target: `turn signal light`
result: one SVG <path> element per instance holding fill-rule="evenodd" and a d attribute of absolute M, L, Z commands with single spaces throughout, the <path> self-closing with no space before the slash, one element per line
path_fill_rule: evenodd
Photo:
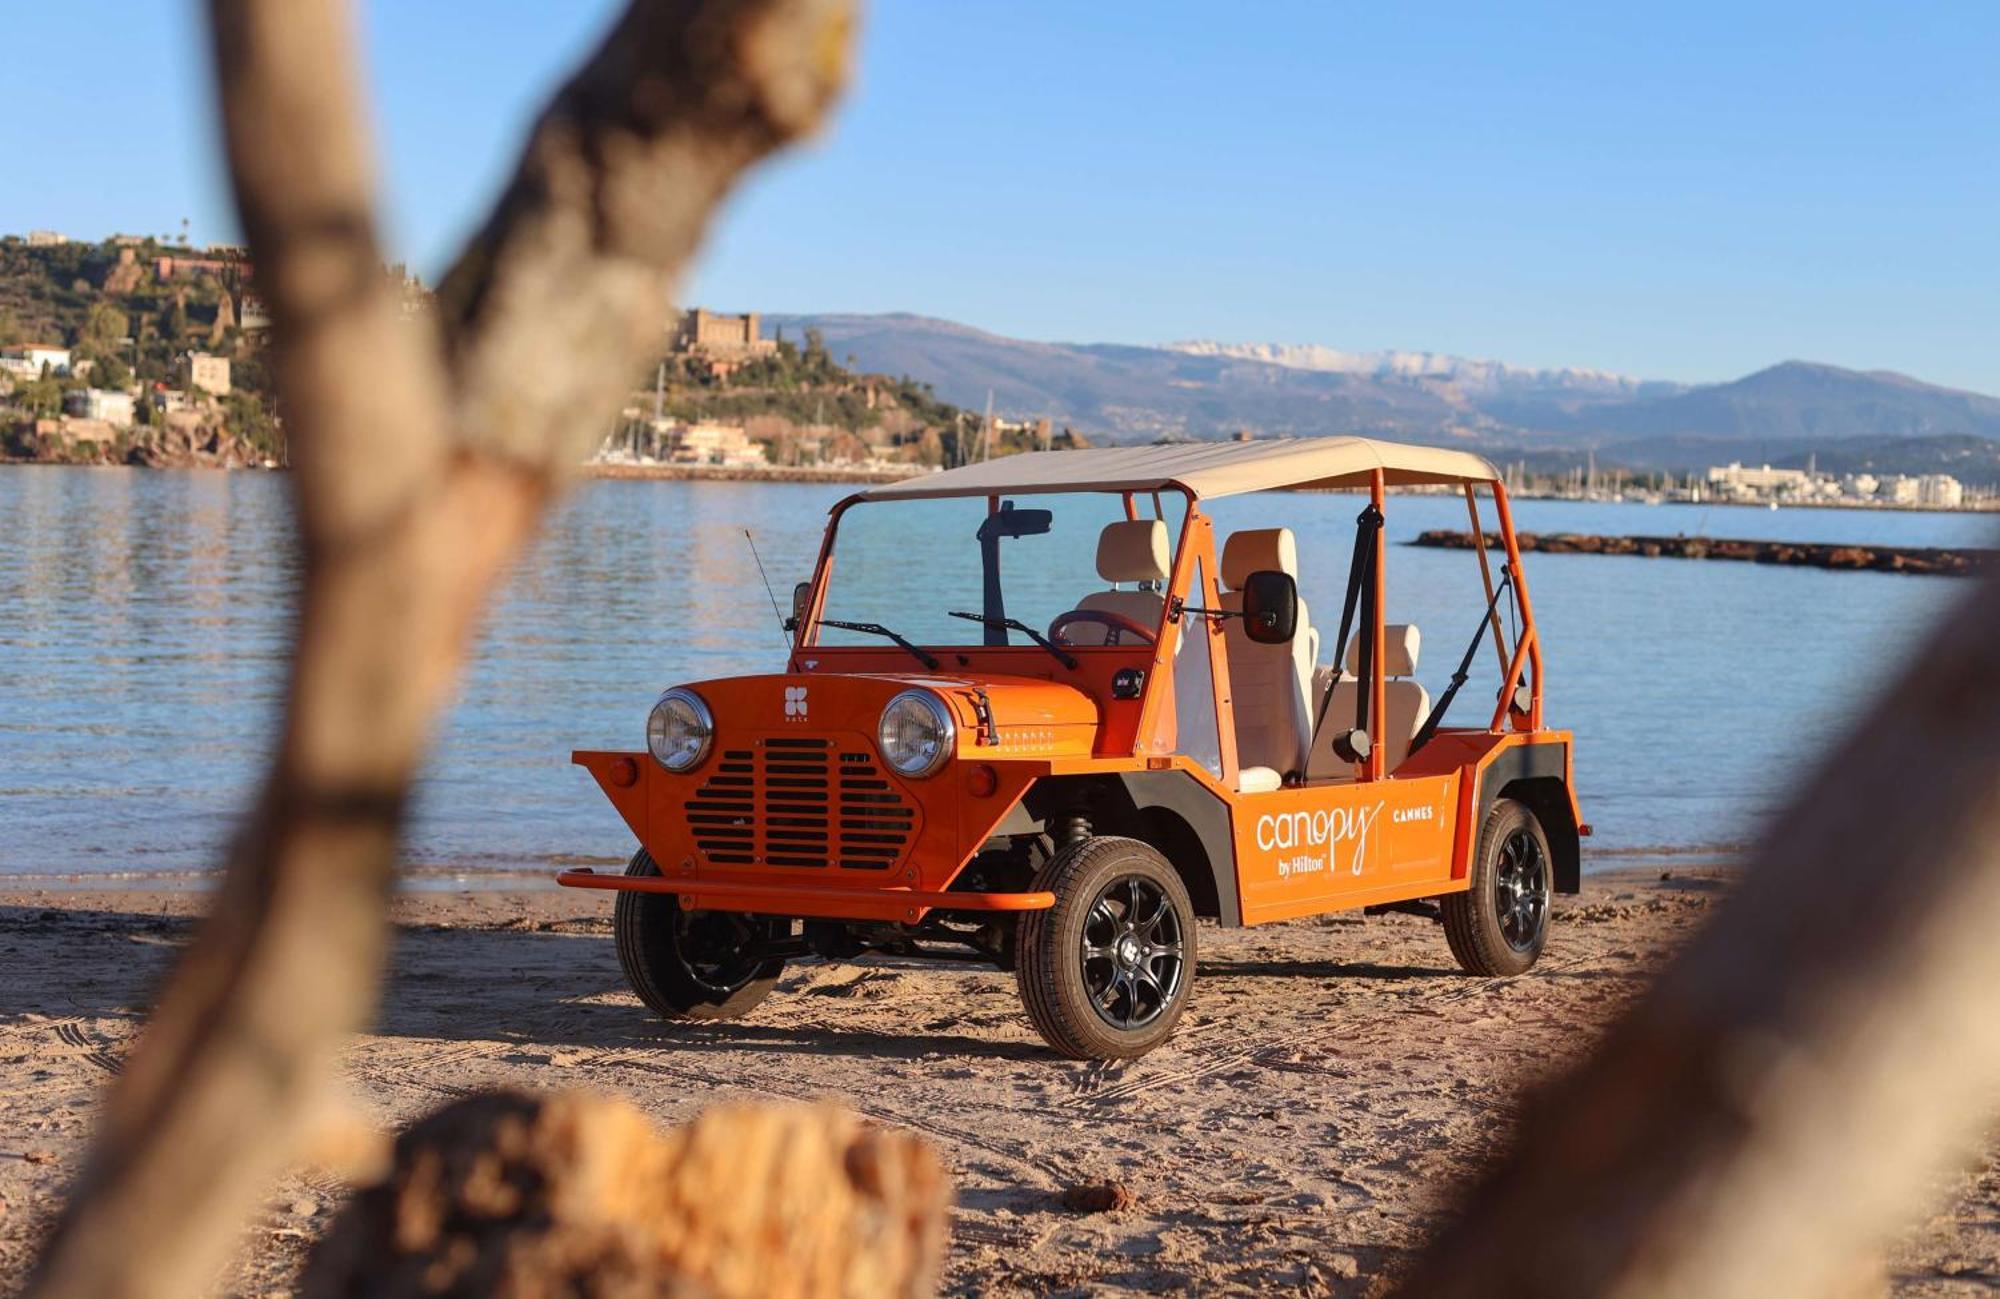
<path fill-rule="evenodd" d="M 982 798 L 991 796 L 996 792 L 998 785 L 997 773 L 991 765 L 981 763 L 971 765 L 967 772 L 967 789 L 973 796 Z"/>
<path fill-rule="evenodd" d="M 612 784 L 622 788 L 628 788 L 636 783 L 638 776 L 638 766 L 632 758 L 622 756 L 615 759 L 610 766 L 609 775 Z"/>

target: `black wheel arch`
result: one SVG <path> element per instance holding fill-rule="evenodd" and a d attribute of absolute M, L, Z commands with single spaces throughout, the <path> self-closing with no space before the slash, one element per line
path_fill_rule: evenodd
<path fill-rule="evenodd" d="M 1551 852 L 1555 891 L 1572 895 L 1580 892 L 1580 833 L 1566 781 L 1567 751 L 1562 743 L 1516 745 L 1500 754 L 1483 770 L 1474 824 L 1482 825 L 1497 798 L 1513 799 L 1527 806 L 1540 823 Z"/>
<path fill-rule="evenodd" d="M 1081 815 L 1088 820 L 1092 835 L 1129 837 L 1150 844 L 1172 864 L 1187 890 L 1198 916 L 1213 918 L 1228 927 L 1242 924 L 1227 805 L 1185 772 L 1166 770 L 1049 778 L 1035 781 L 1002 825 L 1001 830 L 1039 832 L 1059 836 L 1066 818 Z"/>

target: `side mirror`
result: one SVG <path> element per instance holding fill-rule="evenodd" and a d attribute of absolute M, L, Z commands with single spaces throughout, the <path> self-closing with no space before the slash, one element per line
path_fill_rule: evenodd
<path fill-rule="evenodd" d="M 795 627 L 804 621 L 811 592 L 811 582 L 798 582 L 793 589 L 792 598 L 792 623 Z"/>
<path fill-rule="evenodd" d="M 1247 636 L 1254 642 L 1268 644 L 1286 643 L 1296 634 L 1298 614 L 1298 595 L 1295 580 L 1288 574 L 1275 570 L 1259 570 L 1249 575 L 1242 589 L 1242 614 Z"/>

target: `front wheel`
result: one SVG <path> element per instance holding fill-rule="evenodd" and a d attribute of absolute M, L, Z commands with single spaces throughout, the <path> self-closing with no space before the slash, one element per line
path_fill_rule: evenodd
<path fill-rule="evenodd" d="M 619 963 L 633 991 L 646 1006 L 668 1020 L 694 1021 L 731 1019 L 746 1014 L 770 994 L 785 966 L 782 958 L 758 958 L 753 948 L 774 936 L 773 922 L 737 913 L 685 910 L 674 894 L 620 890 L 614 908 L 613 926 Z M 629 876 L 659 875 L 658 867 L 644 849 L 633 858 L 625 873 Z"/>
<path fill-rule="evenodd" d="M 1017 936 L 1016 980 L 1029 1018 L 1049 1045 L 1062 1054 L 1079 1059 L 1133 1058 L 1144 1054 L 1170 1037 L 1185 1007 L 1194 978 L 1196 947 L 1195 915 L 1186 888 L 1172 866 L 1150 846 L 1128 838 L 1094 837 L 1064 847 L 1039 873 L 1033 888 L 1055 893 L 1055 906 L 1023 915 Z"/>
<path fill-rule="evenodd" d="M 1446 937 L 1452 953 L 1466 972 L 1485 976 L 1510 976 L 1525 972 L 1535 964 L 1547 940 L 1552 889 L 1552 859 L 1545 833 L 1532 811 L 1521 802 L 1498 798 L 1484 821 L 1467 891 L 1444 896 L 1441 909 Z"/>

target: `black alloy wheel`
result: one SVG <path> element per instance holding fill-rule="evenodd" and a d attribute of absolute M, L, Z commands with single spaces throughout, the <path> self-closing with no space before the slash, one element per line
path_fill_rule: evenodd
<path fill-rule="evenodd" d="M 1494 877 L 1496 914 L 1503 937 L 1514 952 L 1532 951 L 1545 935 L 1552 884 L 1547 856 L 1535 835 L 1525 828 L 1515 828 L 1501 844 Z"/>
<path fill-rule="evenodd" d="M 1194 910 L 1185 885 L 1172 865 L 1150 845 L 1133 839 L 1107 836 L 1081 839 L 1064 847 L 1038 872 L 1033 888 L 1056 895 L 1053 908 L 1023 914 L 1017 933 L 1016 979 L 1026 1011 L 1039 1033 L 1059 1053 L 1078 1059 L 1121 1059 L 1143 1055 L 1170 1037 L 1187 1004 L 1194 980 L 1197 945 Z"/>
<path fill-rule="evenodd" d="M 1454 957 L 1466 972 L 1487 976 L 1512 976 L 1533 967 L 1549 937 L 1553 883 L 1552 857 L 1545 833 L 1531 809 L 1516 800 L 1497 798 L 1483 824 L 1466 891 L 1445 895 L 1440 902 L 1446 938 Z"/>
<path fill-rule="evenodd" d="M 614 909 L 613 927 L 619 963 L 633 991 L 646 1006 L 669 1020 L 723 1020 L 745 1015 L 768 996 L 785 967 L 784 959 L 758 956 L 756 949 L 779 935 L 778 927 L 787 923 L 731 912 L 686 910 L 674 894 L 620 890 Z M 633 858 L 626 875 L 658 875 L 658 868 L 643 849 Z"/>
<path fill-rule="evenodd" d="M 1078 951 L 1085 986 L 1094 1009 L 1109 1026 L 1124 1031 L 1138 1030 L 1154 1022 L 1175 1002 L 1186 967 L 1186 952 L 1181 922 L 1164 890 L 1155 881 L 1137 873 L 1113 878 L 1099 890 L 1086 915 Z"/>

